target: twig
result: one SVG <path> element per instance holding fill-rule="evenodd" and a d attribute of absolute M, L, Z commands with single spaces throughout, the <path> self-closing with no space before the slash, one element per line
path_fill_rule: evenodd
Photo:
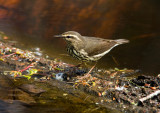
<path fill-rule="evenodd" d="M 92 72 L 92 71 L 95 67 L 97 63 L 90 69 L 90 71 L 84 76 L 86 76 Z"/>
<path fill-rule="evenodd" d="M 85 102 L 86 100 L 89 96 L 90 95 L 86 96 L 86 98 L 84 100 Z"/>
<path fill-rule="evenodd" d="M 80 78 L 81 79 L 87 78 L 91 75 L 90 74 L 95 67 L 97 63 L 89 70 L 89 72 L 87 74 Z"/>
<path fill-rule="evenodd" d="M 147 96 L 140 99 L 139 100 L 139 101 L 143 102 L 153 97 L 158 95 L 159 93 L 160 95 L 160 90 L 158 90 L 152 93 Z"/>
<path fill-rule="evenodd" d="M 118 61 L 115 59 L 116 58 L 112 56 L 113 61 L 114 61 L 117 66 L 119 65 Z"/>
<path fill-rule="evenodd" d="M 2 56 L 3 58 L 12 56 L 13 55 L 17 53 L 13 53 L 11 54 Z"/>
<path fill-rule="evenodd" d="M 34 66 L 32 65 L 36 62 L 32 63 L 28 66 L 25 68 L 21 70 L 18 71 L 22 72 L 26 70 L 32 66 Z"/>

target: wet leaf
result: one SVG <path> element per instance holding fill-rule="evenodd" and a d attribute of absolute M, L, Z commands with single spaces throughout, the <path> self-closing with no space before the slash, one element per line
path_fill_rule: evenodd
<path fill-rule="evenodd" d="M 4 61 L 4 59 L 2 58 L 0 58 L 0 61 Z"/>
<path fill-rule="evenodd" d="M 95 82 L 92 82 L 92 85 L 93 87 L 97 85 L 96 84 Z"/>
<path fill-rule="evenodd" d="M 150 89 L 155 90 L 156 90 L 156 87 L 150 87 Z"/>
<path fill-rule="evenodd" d="M 22 75 L 29 80 L 31 78 L 33 74 L 37 74 L 38 70 L 36 69 L 31 69 L 27 70 L 29 74 L 27 75 Z"/>
<path fill-rule="evenodd" d="M 113 69 L 116 71 L 119 71 L 119 69 L 117 68 Z"/>
<path fill-rule="evenodd" d="M 29 69 L 28 71 L 30 75 L 36 74 L 38 71 L 37 69 Z"/>
<path fill-rule="evenodd" d="M 22 75 L 29 80 L 31 77 L 31 75 Z"/>
<path fill-rule="evenodd" d="M 60 71 L 63 71 L 65 69 L 57 68 L 57 67 L 53 69 Z"/>
<path fill-rule="evenodd" d="M 12 71 L 11 70 L 10 75 L 14 77 L 22 76 L 22 73 L 19 71 Z"/>

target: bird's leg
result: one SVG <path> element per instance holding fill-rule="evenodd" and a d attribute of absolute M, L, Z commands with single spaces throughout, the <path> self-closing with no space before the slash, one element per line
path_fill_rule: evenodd
<path fill-rule="evenodd" d="M 93 67 L 92 65 L 92 67 L 89 71 L 85 76 L 91 75 L 90 74 L 95 67 L 97 63 L 97 61 L 94 65 Z"/>
<path fill-rule="evenodd" d="M 93 65 L 95 66 L 91 66 L 93 67 L 88 71 L 88 73 L 84 75 L 85 76 L 78 78 L 81 79 L 87 78 L 92 75 L 90 75 L 90 74 L 95 67 L 97 63 L 97 62 Z"/>

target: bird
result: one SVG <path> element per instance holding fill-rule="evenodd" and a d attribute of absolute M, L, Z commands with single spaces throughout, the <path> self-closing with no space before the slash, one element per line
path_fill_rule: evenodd
<path fill-rule="evenodd" d="M 67 50 L 70 56 L 74 57 L 79 60 L 83 62 L 90 62 L 97 61 L 102 58 L 105 54 L 109 53 L 111 50 L 112 49 L 117 46 L 122 44 L 129 43 L 129 40 L 125 39 L 119 39 L 113 40 L 109 39 L 105 39 L 97 37 L 82 36 L 81 34 L 75 31 L 68 31 L 58 35 L 53 36 L 56 37 L 60 37 L 64 39 L 66 41 L 67 45 Z"/>

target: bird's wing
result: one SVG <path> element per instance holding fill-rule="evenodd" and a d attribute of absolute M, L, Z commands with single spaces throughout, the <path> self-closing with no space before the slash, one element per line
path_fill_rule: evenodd
<path fill-rule="evenodd" d="M 103 53 L 107 51 L 109 52 L 117 43 L 115 40 L 109 40 L 100 38 L 88 37 L 84 40 L 88 43 L 85 44 L 84 52 L 85 50 L 88 54 L 88 56 L 92 56 L 97 55 Z"/>

